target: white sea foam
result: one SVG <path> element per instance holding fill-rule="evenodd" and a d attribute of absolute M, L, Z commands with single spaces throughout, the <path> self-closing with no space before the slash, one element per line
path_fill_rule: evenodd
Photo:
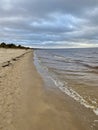
<path fill-rule="evenodd" d="M 98 122 L 98 120 L 94 120 L 94 122 Z"/>
<path fill-rule="evenodd" d="M 93 110 L 96 115 L 98 115 L 98 108 L 97 108 Z"/>
<path fill-rule="evenodd" d="M 95 114 L 98 115 L 98 108 L 97 108 L 94 106 L 90 104 L 81 96 L 75 91 L 67 85 L 67 83 L 59 81 L 60 80 L 56 80 L 52 78 L 51 77 L 52 80 L 59 89 L 66 94 L 71 97 L 75 100 L 79 102 L 79 103 L 87 108 L 88 108 L 92 109 Z M 92 102 L 93 102 L 93 101 L 92 100 Z"/>

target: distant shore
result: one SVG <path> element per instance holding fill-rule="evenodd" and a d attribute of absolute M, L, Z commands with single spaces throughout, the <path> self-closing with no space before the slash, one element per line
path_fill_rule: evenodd
<path fill-rule="evenodd" d="M 24 50 L 16 49 L 0 49 L 0 130 L 69 130 L 67 129 L 74 130 L 83 130 L 82 127 L 78 126 L 77 123 L 70 113 L 66 103 L 64 105 L 64 97 L 59 95 L 62 94 L 57 91 L 55 92 L 46 90 L 43 81 L 41 77 L 38 73 L 34 65 L 33 60 L 33 52 L 31 49 L 27 50 L 23 49 Z"/>

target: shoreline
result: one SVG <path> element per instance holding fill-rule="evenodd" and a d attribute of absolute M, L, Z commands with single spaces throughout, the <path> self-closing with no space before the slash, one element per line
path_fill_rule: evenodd
<path fill-rule="evenodd" d="M 45 89 L 45 86 L 42 78 L 39 73 L 38 73 L 34 64 L 33 57 L 34 59 L 32 50 L 27 53 L 23 54 L 22 53 L 22 57 L 17 57 L 19 58 L 10 65 L 2 68 L 5 73 L 4 77 L 0 77 L 0 92 L 1 90 L 0 97 L 0 104 L 1 102 L 0 111 L 0 130 L 33 130 L 31 129 L 38 130 L 69 130 L 67 129 L 74 130 L 83 130 L 83 128 L 80 123 L 75 121 L 75 119 L 69 110 L 69 108 L 65 102 L 64 103 L 65 98 L 66 97 L 57 90 L 58 91 L 53 91 Z"/>

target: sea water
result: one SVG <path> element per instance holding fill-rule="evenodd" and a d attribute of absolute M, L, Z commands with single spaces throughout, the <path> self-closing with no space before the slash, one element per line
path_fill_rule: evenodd
<path fill-rule="evenodd" d="M 70 49 L 43 49 L 35 50 L 34 55 L 35 60 L 35 64 L 36 64 L 38 69 L 43 76 L 43 74 L 45 75 L 44 78 L 48 78 L 49 80 L 48 84 L 50 84 L 53 82 L 56 87 L 63 93 L 71 98 L 76 102 L 77 102 L 82 106 L 83 106 L 94 113 L 97 118 L 98 114 L 98 48 L 74 48 Z"/>

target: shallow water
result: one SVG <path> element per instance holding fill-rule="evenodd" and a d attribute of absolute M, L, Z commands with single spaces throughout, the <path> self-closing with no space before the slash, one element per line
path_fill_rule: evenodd
<path fill-rule="evenodd" d="M 98 48 L 84 48 L 80 49 L 76 48 L 78 49 L 65 49 L 41 50 L 36 50 L 34 60 L 35 58 L 35 63 L 38 69 L 44 78 L 48 85 L 53 86 L 52 82 L 58 88 L 67 96 L 71 98 L 75 104 L 80 104 L 80 107 L 86 108 L 87 109 L 85 114 L 88 114 L 84 116 L 85 118 L 90 120 L 91 124 L 89 129 L 96 130 L 98 129 Z M 89 116 L 90 114 L 90 118 Z"/>

